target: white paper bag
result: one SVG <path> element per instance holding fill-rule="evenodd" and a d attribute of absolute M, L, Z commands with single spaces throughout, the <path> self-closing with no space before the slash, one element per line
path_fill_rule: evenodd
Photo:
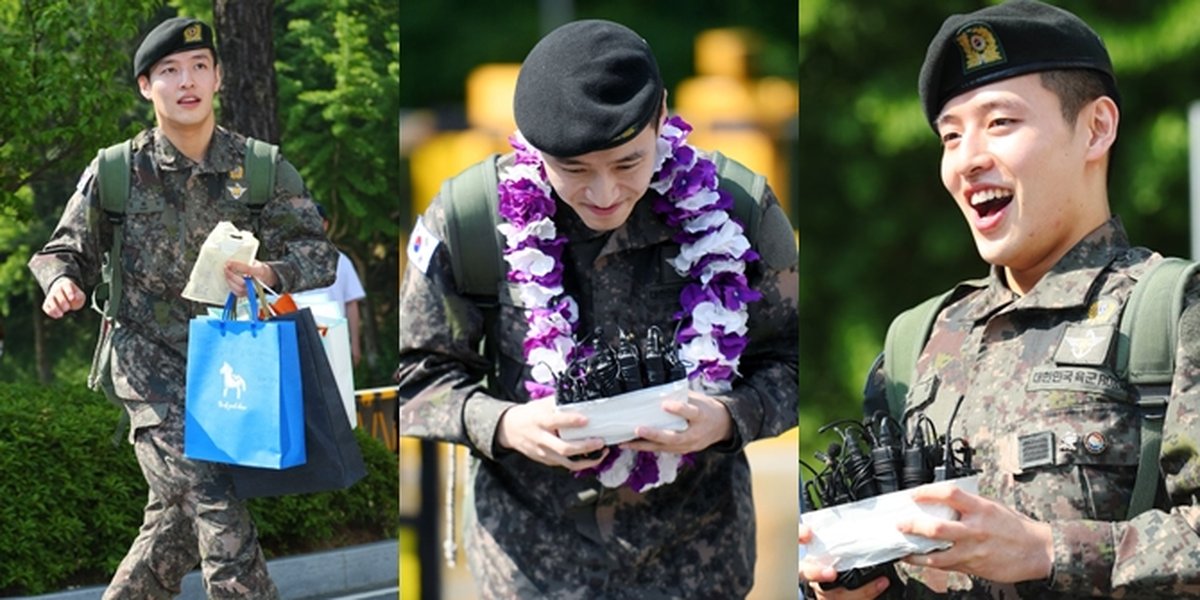
<path fill-rule="evenodd" d="M 239 230 L 231 222 L 223 221 L 216 225 L 205 241 L 190 274 L 188 283 L 181 295 L 185 298 L 193 301 L 216 305 L 223 305 L 230 291 L 224 276 L 224 265 L 229 259 L 250 263 L 256 255 L 260 243 L 251 232 Z"/>
<path fill-rule="evenodd" d="M 340 391 L 348 420 L 352 429 L 357 426 L 357 409 L 356 411 L 353 365 L 347 319 L 343 318 L 334 318 L 313 314 L 319 328 L 323 328 L 322 343 L 334 374 Z"/>

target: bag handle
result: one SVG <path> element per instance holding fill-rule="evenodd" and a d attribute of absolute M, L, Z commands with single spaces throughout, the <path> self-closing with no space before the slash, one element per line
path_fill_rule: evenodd
<path fill-rule="evenodd" d="M 260 323 L 258 312 L 258 307 L 257 294 L 255 290 L 254 280 L 246 274 L 243 279 L 247 293 L 247 298 L 249 303 L 250 321 L 253 323 Z M 222 316 L 222 321 L 232 321 L 237 320 L 237 296 L 231 291 L 227 298 Z"/>

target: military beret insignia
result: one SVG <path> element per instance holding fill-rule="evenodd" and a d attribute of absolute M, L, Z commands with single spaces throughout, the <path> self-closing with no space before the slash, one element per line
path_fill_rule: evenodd
<path fill-rule="evenodd" d="M 955 38 L 963 54 L 963 73 L 985 66 L 1002 63 L 1006 60 L 1001 46 L 994 32 L 985 24 L 973 24 L 961 28 Z"/>
<path fill-rule="evenodd" d="M 183 37 L 184 43 L 191 43 L 200 42 L 202 38 L 202 31 L 200 25 L 197 23 L 188 27 L 183 30 Z"/>

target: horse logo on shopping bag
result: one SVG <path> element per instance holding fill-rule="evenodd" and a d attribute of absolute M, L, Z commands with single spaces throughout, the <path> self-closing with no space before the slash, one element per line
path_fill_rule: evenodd
<path fill-rule="evenodd" d="M 228 393 L 231 389 L 235 391 L 237 400 L 240 400 L 244 391 L 246 390 L 246 383 L 243 377 L 233 372 L 233 368 L 228 362 L 224 362 L 219 371 L 223 377 L 224 383 L 222 398 L 227 397 Z"/>

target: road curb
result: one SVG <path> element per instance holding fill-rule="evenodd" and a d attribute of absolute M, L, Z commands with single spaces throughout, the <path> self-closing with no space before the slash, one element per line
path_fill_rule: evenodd
<path fill-rule="evenodd" d="M 268 561 L 268 569 L 284 600 L 315 600 L 343 594 L 358 592 L 398 585 L 398 544 L 396 540 L 385 541 L 310 554 L 276 559 Z M 22 600 L 99 600 L 103 594 L 105 585 L 86 588 L 18 598 Z M 176 600 L 206 600 L 199 571 L 193 571 L 184 578 L 181 593 Z"/>

